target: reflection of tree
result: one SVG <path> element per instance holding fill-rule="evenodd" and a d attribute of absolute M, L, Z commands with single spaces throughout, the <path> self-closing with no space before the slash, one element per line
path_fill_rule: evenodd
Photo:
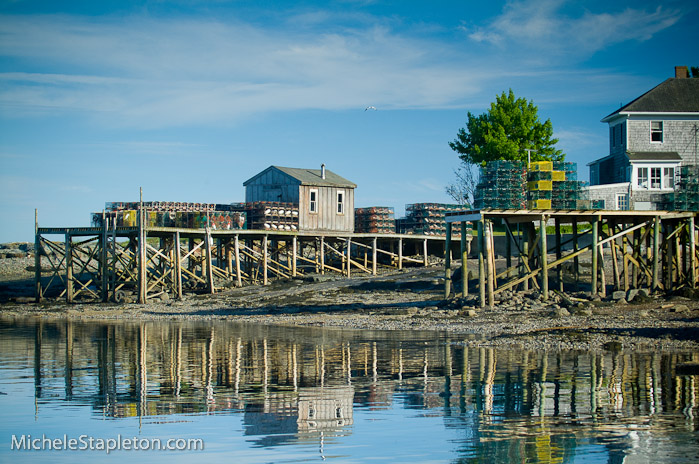
<path fill-rule="evenodd" d="M 581 437 L 602 433 L 616 437 L 627 433 L 626 425 L 662 414 L 674 413 L 689 432 L 699 429 L 695 413 L 699 387 L 692 378 L 673 375 L 676 362 L 687 359 L 676 353 L 560 353 L 501 351 L 485 348 L 468 348 L 446 340 L 434 340 L 433 333 L 417 333 L 407 338 L 396 333 L 342 331 L 198 323 L 114 323 L 21 321 L 0 321 L 4 336 L 0 341 L 3 353 L 29 353 L 26 366 L 33 369 L 37 409 L 44 402 L 66 401 L 92 404 L 99 415 L 122 417 L 187 413 L 244 412 L 245 434 L 260 446 L 303 440 L 321 443 L 326 447 L 331 440 L 350 432 L 358 406 L 379 410 L 395 404 L 442 417 L 447 428 L 458 430 L 461 437 L 457 449 L 466 460 L 566 460 L 575 450 Z M 610 456 L 623 456 L 626 448 L 622 439 L 607 447 Z M 619 418 L 625 418 L 625 426 L 618 426 Z"/>

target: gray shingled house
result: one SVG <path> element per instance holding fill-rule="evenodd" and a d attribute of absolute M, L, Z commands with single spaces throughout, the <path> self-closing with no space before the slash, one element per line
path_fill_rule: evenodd
<path fill-rule="evenodd" d="M 675 67 L 675 78 L 668 79 L 639 97 L 600 120 L 609 125 L 609 155 L 589 163 L 590 173 L 590 194 L 592 199 L 605 199 L 605 210 L 623 209 L 654 210 L 662 201 L 662 196 L 674 191 L 680 165 L 698 165 L 699 101 L 699 79 L 688 77 L 687 66 Z"/>
<path fill-rule="evenodd" d="M 299 231 L 354 232 L 354 194 L 355 184 L 325 168 L 323 164 L 320 169 L 308 169 L 271 166 L 244 182 L 246 190 L 245 202 L 255 202 L 259 201 L 292 203 L 299 206 Z"/>

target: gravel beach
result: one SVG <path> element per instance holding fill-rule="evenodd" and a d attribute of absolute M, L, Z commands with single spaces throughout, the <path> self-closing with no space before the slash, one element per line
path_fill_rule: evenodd
<path fill-rule="evenodd" d="M 220 320 L 292 326 L 319 326 L 356 329 L 391 330 L 432 330 L 457 334 L 470 346 L 493 346 L 530 349 L 584 350 L 628 350 L 699 351 L 699 300 L 695 291 L 689 289 L 671 296 L 646 296 L 644 292 L 610 300 L 590 299 L 586 293 L 553 294 L 548 301 L 542 301 L 538 292 L 505 292 L 500 303 L 491 308 L 479 308 L 476 297 L 443 299 L 443 267 L 436 265 L 425 268 L 410 268 L 373 278 L 360 276 L 350 279 L 327 275 L 313 275 L 287 281 L 277 281 L 267 286 L 248 286 L 226 289 L 213 295 L 186 295 L 182 302 L 163 297 L 144 305 L 128 304 L 67 303 L 56 299 L 37 304 L 32 302 L 34 258 L 30 251 L 9 251 L 6 244 L 0 251 L 0 318 L 31 317 L 89 319 L 127 319 Z"/>

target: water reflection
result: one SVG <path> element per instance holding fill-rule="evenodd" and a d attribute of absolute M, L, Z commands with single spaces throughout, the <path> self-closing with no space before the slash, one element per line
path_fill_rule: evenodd
<path fill-rule="evenodd" d="M 19 319 L 0 321 L 1 377 L 6 369 L 33 369 L 36 415 L 46 405 L 65 403 L 90 406 L 94 416 L 112 419 L 132 417 L 156 422 L 164 416 L 236 414 L 242 416 L 243 432 L 251 447 L 263 448 L 312 442 L 323 458 L 327 442 L 339 443 L 357 431 L 357 413 L 386 414 L 390 427 L 403 428 L 392 411 L 421 411 L 418 422 L 410 421 L 411 427 L 430 417 L 442 418 L 444 442 L 434 444 L 435 448 L 449 445 L 449 459 L 466 462 L 482 460 L 534 462 L 570 462 L 575 456 L 603 452 L 607 463 L 660 453 L 655 462 L 698 458 L 697 377 L 675 375 L 677 363 L 699 360 L 699 354 L 616 352 L 593 353 L 504 351 L 468 348 L 457 339 L 433 333 L 355 331 L 272 327 L 226 323 L 131 322 L 100 323 Z"/>

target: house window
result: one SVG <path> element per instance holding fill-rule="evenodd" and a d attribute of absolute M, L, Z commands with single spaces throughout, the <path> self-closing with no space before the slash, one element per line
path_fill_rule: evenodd
<path fill-rule="evenodd" d="M 616 194 L 616 209 L 619 210 L 624 210 L 624 211 L 629 209 L 629 199 L 628 194 L 624 193 L 620 193 Z"/>
<path fill-rule="evenodd" d="M 660 189 L 661 187 L 661 168 L 657 167 L 650 169 L 651 173 L 651 179 L 650 177 L 651 183 L 651 189 Z"/>
<path fill-rule="evenodd" d="M 317 213 L 318 211 L 318 190 L 316 189 L 311 189 L 310 191 L 309 202 L 309 212 L 312 213 Z"/>
<path fill-rule="evenodd" d="M 648 168 L 646 167 L 639 167 L 638 170 L 637 180 L 637 184 L 639 187 L 648 188 Z"/>
<path fill-rule="evenodd" d="M 674 167 L 664 167 L 663 170 L 663 188 L 668 189 L 674 189 L 675 180 Z"/>
<path fill-rule="evenodd" d="M 651 142 L 663 142 L 663 121 L 651 121 Z"/>
<path fill-rule="evenodd" d="M 337 214 L 344 214 L 344 204 L 345 194 L 344 190 L 338 190 L 337 193 Z"/>

